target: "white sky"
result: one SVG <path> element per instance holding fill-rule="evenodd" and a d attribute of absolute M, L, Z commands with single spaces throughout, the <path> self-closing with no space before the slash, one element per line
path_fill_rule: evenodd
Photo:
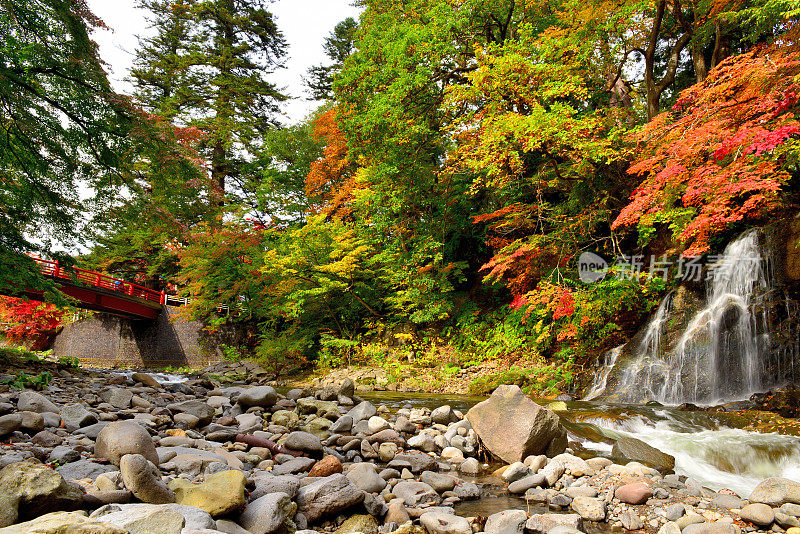
<path fill-rule="evenodd" d="M 268 7 L 276 17 L 278 26 L 289 43 L 288 56 L 285 63 L 286 67 L 272 74 L 272 81 L 284 89 L 285 93 L 294 98 L 283 104 L 284 124 L 293 124 L 300 121 L 317 106 L 319 102 L 307 101 L 301 78 L 311 66 L 328 62 L 322 47 L 324 39 L 337 23 L 349 16 L 357 19 L 361 9 L 349 5 L 352 0 L 276 0 Z M 109 76 L 117 91 L 130 93 L 130 86 L 123 81 L 128 74 L 138 45 L 137 35 L 149 35 L 145 11 L 135 8 L 135 0 L 88 0 L 88 5 L 113 31 L 96 31 L 94 37 L 100 47 L 101 58 L 108 63 Z"/>

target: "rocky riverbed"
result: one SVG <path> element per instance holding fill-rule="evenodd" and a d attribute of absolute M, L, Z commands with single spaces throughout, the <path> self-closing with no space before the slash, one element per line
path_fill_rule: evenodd
<path fill-rule="evenodd" d="M 694 479 L 672 473 L 675 459 L 633 438 L 617 439 L 609 458 L 596 457 L 571 440 L 558 414 L 533 402 L 515 386 L 503 386 L 464 414 L 445 405 L 434 409 L 406 406 L 395 411 L 359 398 L 351 379 L 318 390 L 294 389 L 281 394 L 267 384 L 223 384 L 210 377 L 163 384 L 147 374 L 116 375 L 60 369 L 47 391 L 0 392 L 0 435 L 3 442 L 0 468 L 0 534 L 20 533 L 241 534 L 383 533 L 418 534 L 517 534 L 634 531 L 668 534 L 734 533 L 762 531 L 800 533 L 800 483 L 773 477 L 759 484 L 746 501 L 729 491 L 711 491 Z M 509 508 L 484 515 L 468 515 L 470 502 L 492 499 L 499 487 Z"/>

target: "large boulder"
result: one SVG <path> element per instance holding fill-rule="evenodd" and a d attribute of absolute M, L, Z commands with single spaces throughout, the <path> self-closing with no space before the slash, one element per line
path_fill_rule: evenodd
<path fill-rule="evenodd" d="M 120 466 L 120 459 L 127 454 L 140 454 L 155 465 L 159 465 L 159 458 L 149 432 L 139 424 L 131 420 L 113 422 L 107 425 L 98 434 L 95 445 L 94 454 L 96 458 L 105 458 L 114 465 Z"/>
<path fill-rule="evenodd" d="M 767 504 L 771 506 L 780 506 L 786 503 L 791 503 L 800 504 L 800 483 L 785 478 L 773 477 L 764 480 L 756 486 L 749 499 L 751 502 Z"/>
<path fill-rule="evenodd" d="M 159 505 L 135 503 L 131 504 L 111 504 L 103 506 L 91 513 L 90 517 L 118 525 L 122 524 L 131 525 L 138 519 L 150 516 L 153 512 L 165 510 L 176 512 L 182 516 L 185 522 L 184 531 L 211 529 L 216 529 L 216 523 L 207 512 L 192 506 L 173 504 L 165 504 Z"/>
<path fill-rule="evenodd" d="M 17 501 L 20 519 L 28 519 L 53 511 L 73 510 L 81 505 L 83 497 L 80 489 L 67 483 L 59 473 L 47 466 L 32 460 L 27 460 L 10 464 L 0 470 L 0 494 L 10 500 L 7 505 Z"/>
<path fill-rule="evenodd" d="M 612 449 L 611 458 L 618 463 L 625 464 L 629 462 L 634 461 L 656 469 L 662 473 L 669 473 L 674 472 L 675 458 L 635 438 L 624 437 L 617 440 Z"/>
<path fill-rule="evenodd" d="M 297 497 L 298 511 L 304 514 L 309 522 L 313 522 L 322 517 L 332 515 L 362 502 L 365 494 L 360 490 L 343 474 L 335 474 L 320 479 L 300 488 Z"/>
<path fill-rule="evenodd" d="M 26 411 L 30 411 L 38 413 L 54 413 L 58 414 L 60 412 L 60 408 L 46 397 L 36 392 L 27 390 L 20 393 L 17 405 L 17 409 L 19 412 Z"/>
<path fill-rule="evenodd" d="M 264 407 L 269 407 L 273 405 L 277 402 L 278 398 L 277 392 L 270 386 L 256 386 L 244 390 L 238 397 L 237 402 L 244 407 L 251 407 L 255 406 Z"/>
<path fill-rule="evenodd" d="M 467 419 L 483 444 L 492 455 L 508 463 L 520 462 L 530 455 L 545 454 L 550 457 L 563 453 L 567 444 L 567 432 L 560 423 L 559 416 L 537 404 L 525 395 L 519 387 L 514 385 L 502 385 L 497 388 L 489 399 L 474 406 L 467 414 Z"/>
<path fill-rule="evenodd" d="M 61 410 L 60 415 L 63 422 L 68 431 L 72 432 L 79 428 L 88 426 L 97 423 L 97 419 L 94 414 L 81 404 L 77 403 L 64 406 Z"/>

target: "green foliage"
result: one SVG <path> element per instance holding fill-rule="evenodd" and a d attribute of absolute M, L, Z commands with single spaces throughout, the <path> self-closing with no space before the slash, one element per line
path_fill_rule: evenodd
<path fill-rule="evenodd" d="M 75 357 L 63 356 L 59 357 L 57 361 L 59 365 L 61 365 L 71 369 L 80 369 L 81 363 L 79 359 Z"/>
<path fill-rule="evenodd" d="M 35 376 L 30 376 L 23 372 L 19 372 L 12 379 L 8 379 L 2 382 L 3 384 L 11 387 L 11 389 L 18 390 L 29 388 L 38 391 L 44 390 L 52 380 L 52 375 L 48 372 L 42 372 Z"/>

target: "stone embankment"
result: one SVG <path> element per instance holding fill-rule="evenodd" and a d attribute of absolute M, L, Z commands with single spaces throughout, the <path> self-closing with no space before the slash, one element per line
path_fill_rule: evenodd
<path fill-rule="evenodd" d="M 294 389 L 282 395 L 269 385 L 229 385 L 207 377 L 163 385 L 144 372 L 127 377 L 62 370 L 44 394 L 29 391 L 0 393 L 0 534 L 22 533 L 167 534 L 311 534 L 315 532 L 381 534 L 565 534 L 620 529 L 665 534 L 737 534 L 743 531 L 800 533 L 800 484 L 783 479 L 767 479 L 745 500 L 728 492 L 714 492 L 687 478 L 672 473 L 674 459 L 634 439 L 619 440 L 611 458 L 576 456 L 557 414 L 534 403 L 515 386 L 503 386 L 464 415 L 446 405 L 435 409 L 404 407 L 395 413 L 357 397 L 352 380 L 314 391 Z M 463 501 L 485 498 L 484 482 L 493 477 L 519 499 L 520 506 L 484 517 L 464 517 L 456 512 Z"/>

